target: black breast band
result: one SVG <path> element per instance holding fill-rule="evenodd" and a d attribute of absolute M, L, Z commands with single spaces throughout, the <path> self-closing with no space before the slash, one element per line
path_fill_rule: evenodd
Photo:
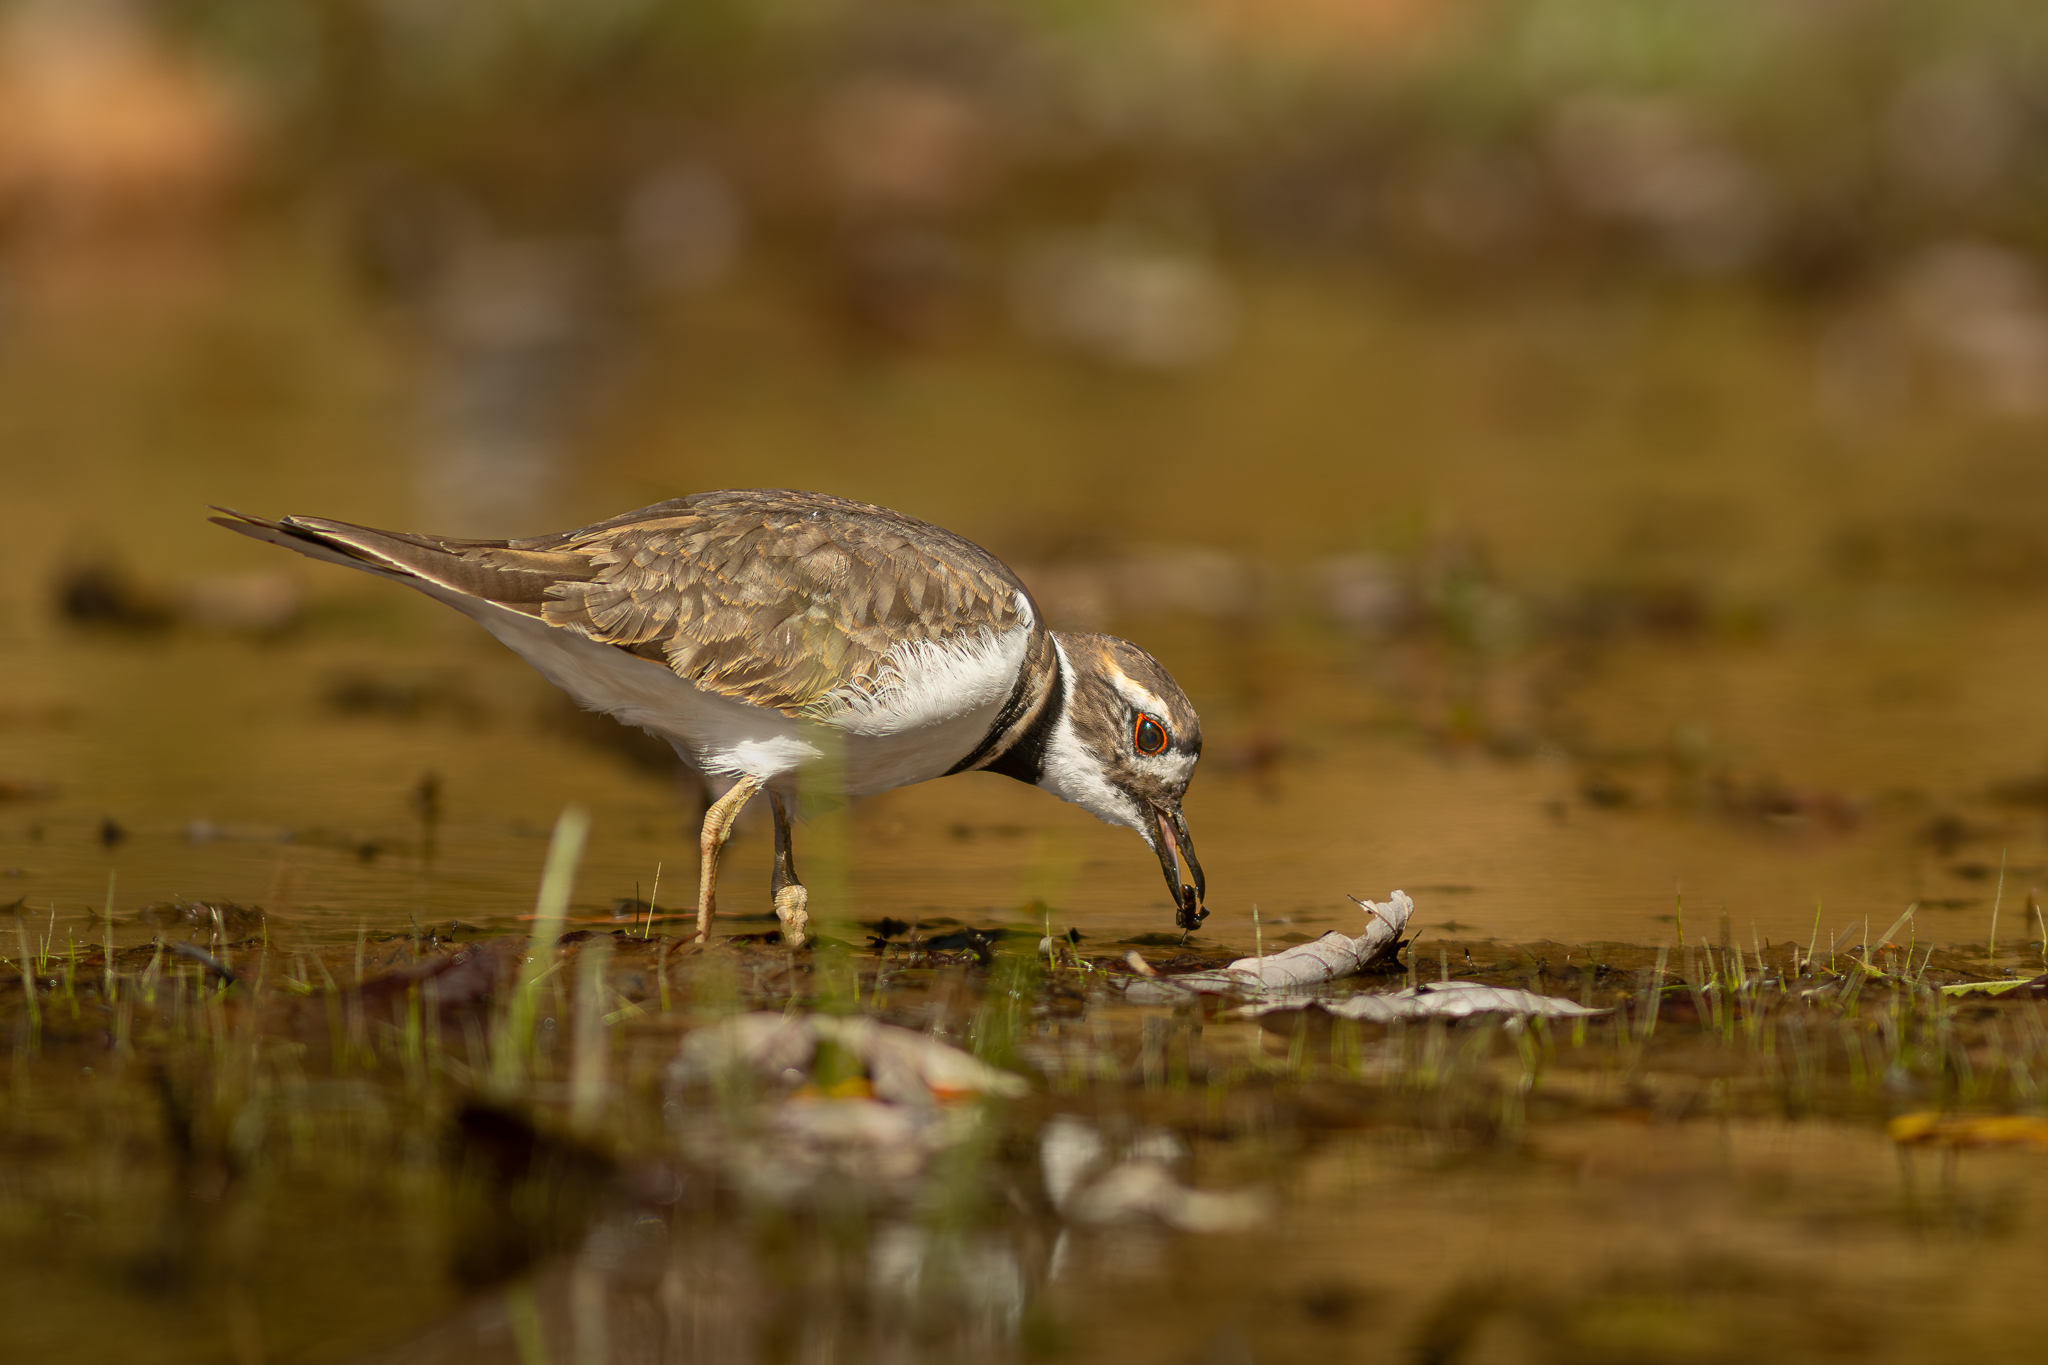
<path fill-rule="evenodd" d="M 965 757 L 948 770 L 945 776 L 981 767 L 1035 785 L 1042 778 L 1044 756 L 1052 728 L 1064 708 L 1065 675 L 1058 651 L 1054 649 L 1054 679 L 1041 707 L 1024 732 L 998 757 L 990 762 L 987 758 L 1023 715 L 1031 681 L 1030 669 L 1020 670 L 1019 679 L 982 741 Z"/>

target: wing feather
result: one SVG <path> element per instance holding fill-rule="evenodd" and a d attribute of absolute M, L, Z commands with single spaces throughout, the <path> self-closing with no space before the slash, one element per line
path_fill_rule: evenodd
<path fill-rule="evenodd" d="M 1015 604 L 1024 586 L 998 561 L 963 538 L 891 511 L 817 494 L 754 490 L 697 495 L 553 537 L 511 543 L 525 553 L 576 556 L 587 568 L 554 581 L 539 608 L 544 620 L 642 653 L 657 644 L 673 671 L 702 688 L 794 714 L 818 712 L 850 686 L 868 691 L 889 681 L 888 652 L 906 639 L 944 641 L 972 633 L 1007 631 L 1022 620 Z"/>
<path fill-rule="evenodd" d="M 944 642 L 1010 630 L 1022 622 L 1023 583 L 993 556 L 950 532 L 892 511 L 825 495 L 784 490 L 734 490 L 673 500 L 562 534 L 517 541 L 477 541 L 389 532 L 325 519 L 291 517 L 276 522 L 230 513 L 218 521 L 248 535 L 392 577 L 422 581 L 509 608 L 668 665 L 678 675 L 704 689 L 795 715 L 825 715 L 898 680 L 889 651 L 908 641 Z"/>

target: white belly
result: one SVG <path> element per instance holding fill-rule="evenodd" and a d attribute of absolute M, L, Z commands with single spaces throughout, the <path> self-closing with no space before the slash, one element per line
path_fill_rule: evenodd
<path fill-rule="evenodd" d="M 822 797 L 871 794 L 941 776 L 980 743 L 1009 695 L 1029 644 L 1029 623 L 1001 635 L 986 634 L 964 645 L 909 644 L 892 651 L 878 689 L 842 688 L 834 698 L 840 709 L 824 721 L 802 720 L 699 689 L 660 664 L 492 603 L 415 582 L 422 590 L 470 616 L 585 708 L 604 712 L 669 740 L 687 763 L 709 776 L 756 776 L 783 793 Z"/>

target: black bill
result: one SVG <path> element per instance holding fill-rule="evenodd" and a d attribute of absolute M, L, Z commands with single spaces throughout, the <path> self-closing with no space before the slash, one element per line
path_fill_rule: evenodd
<path fill-rule="evenodd" d="M 1203 905 L 1206 888 L 1204 875 L 1194 853 L 1185 818 L 1178 808 L 1168 809 L 1162 807 L 1153 809 L 1159 837 L 1152 841 L 1176 907 L 1176 925 L 1189 933 L 1199 926 L 1209 913 Z M 1192 885 L 1182 880 L 1182 865 Z"/>

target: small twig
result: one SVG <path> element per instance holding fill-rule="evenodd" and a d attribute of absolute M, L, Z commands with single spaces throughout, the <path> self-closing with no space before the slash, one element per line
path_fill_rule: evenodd
<path fill-rule="evenodd" d="M 1392 927 L 1394 922 L 1377 910 L 1373 904 L 1347 893 L 1347 899 L 1350 899 L 1369 915 Z"/>
<path fill-rule="evenodd" d="M 1913 921 L 1918 905 L 1918 900 L 1909 905 L 1902 915 L 1891 926 L 1882 936 L 1879 941 L 1879 947 L 1888 946 L 1901 928 Z"/>
<path fill-rule="evenodd" d="M 17 931 L 21 947 L 20 969 L 28 1005 L 30 1029 L 32 1040 L 40 1033 L 40 1008 L 31 960 L 31 953 L 25 918 L 17 920 Z"/>
<path fill-rule="evenodd" d="M 2002 849 L 1999 875 L 1990 924 L 1990 932 L 1987 944 L 1987 972 L 1995 969 L 1996 959 L 1996 935 L 2008 850 Z"/>
<path fill-rule="evenodd" d="M 236 973 L 226 964 L 206 950 L 186 941 L 169 944 L 170 951 L 199 963 L 223 983 L 232 984 L 238 979 Z"/>
<path fill-rule="evenodd" d="M 655 918 L 660 879 L 663 865 L 658 861 L 647 905 L 647 915 L 643 931 L 643 942 L 650 938 Z"/>
<path fill-rule="evenodd" d="M 115 966 L 114 906 L 117 873 L 110 868 L 109 874 L 105 916 L 105 954 L 103 988 L 103 997 L 110 1002 L 114 999 Z"/>
<path fill-rule="evenodd" d="M 2034 888 L 2031 894 L 2034 912 L 2037 920 L 2037 929 L 2041 934 L 2041 956 L 2044 970 L 2048 970 L 2048 921 L 2044 921 L 2038 888 Z"/>

